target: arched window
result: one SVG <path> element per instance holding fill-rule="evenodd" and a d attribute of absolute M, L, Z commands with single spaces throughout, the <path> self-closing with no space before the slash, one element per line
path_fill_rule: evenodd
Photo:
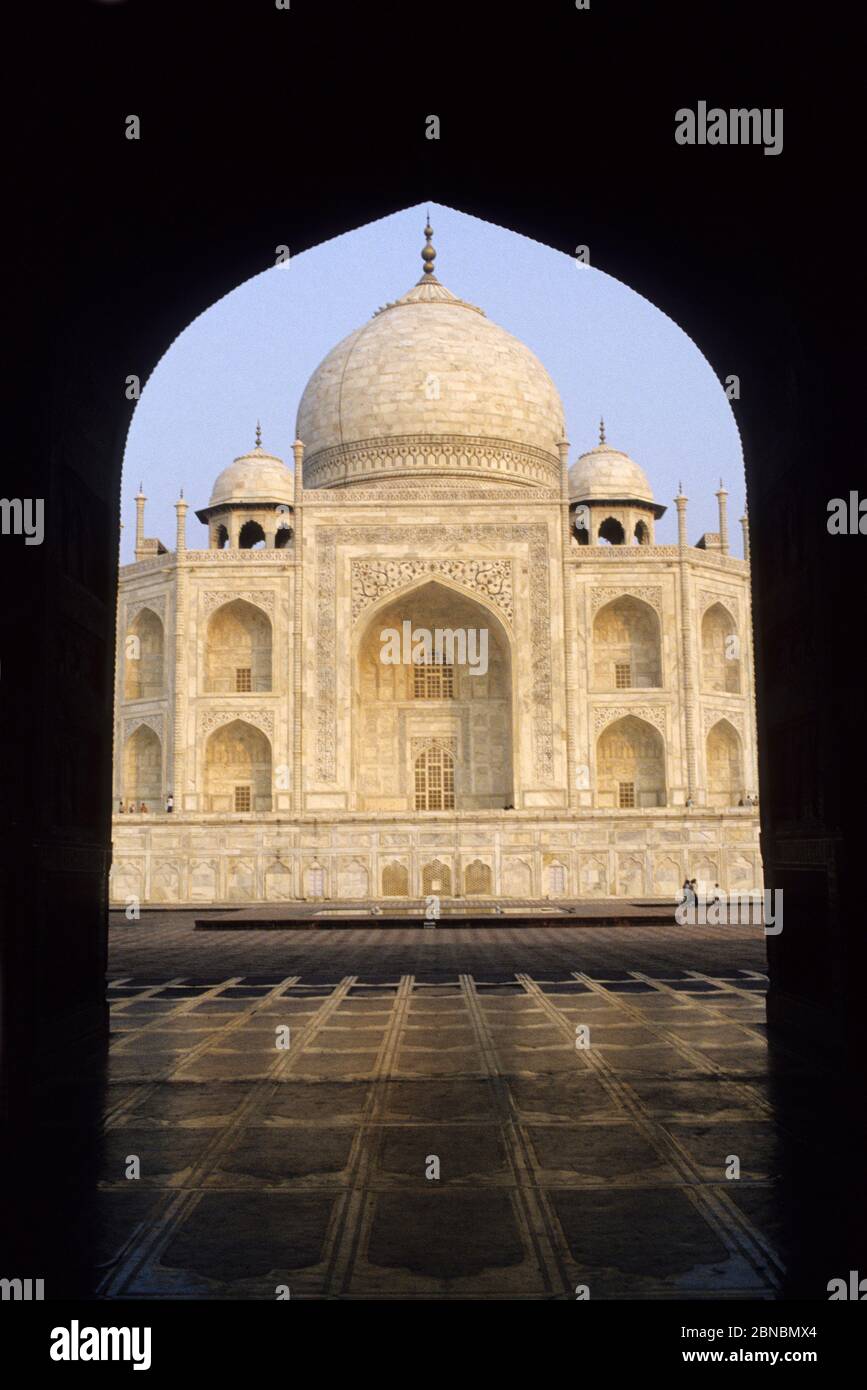
<path fill-rule="evenodd" d="M 406 865 L 392 860 L 384 866 L 382 872 L 382 896 L 406 897 L 409 891 L 408 872 Z"/>
<path fill-rule="evenodd" d="M 645 521 L 639 520 L 635 526 L 634 537 L 636 542 L 640 545 L 648 545 L 650 542 L 650 531 Z"/>
<path fill-rule="evenodd" d="M 465 894 L 470 895 L 490 895 L 492 891 L 492 875 L 490 866 L 477 859 L 466 866 L 465 873 Z"/>
<path fill-rule="evenodd" d="M 415 810 L 437 810 L 454 809 L 455 803 L 454 774 L 454 759 L 448 751 L 437 744 L 432 744 L 418 755 L 415 761 L 414 772 Z"/>
<path fill-rule="evenodd" d="M 277 528 L 275 539 L 275 549 L 287 548 L 293 536 L 293 529 L 287 525 L 283 525 Z"/>
<path fill-rule="evenodd" d="M 325 869 L 316 862 L 307 869 L 305 876 L 306 893 L 307 899 L 322 899 L 325 895 Z"/>
<path fill-rule="evenodd" d="M 566 894 L 567 875 L 565 865 L 559 862 L 555 862 L 546 866 L 545 871 L 545 895 L 549 897 L 560 897 Z"/>
<path fill-rule="evenodd" d="M 246 549 L 265 547 L 265 534 L 261 525 L 257 521 L 249 520 L 242 525 L 239 535 L 239 549 Z"/>
<path fill-rule="evenodd" d="M 214 526 L 213 537 L 213 548 L 218 549 L 224 549 L 228 545 L 229 537 L 228 531 L 225 525 L 221 523 Z"/>
<path fill-rule="evenodd" d="M 435 895 L 451 895 L 452 887 L 451 868 L 438 860 L 424 865 L 422 872 L 422 891 L 424 896 Z"/>
<path fill-rule="evenodd" d="M 600 542 L 607 542 L 612 545 L 623 545 L 625 542 L 625 534 L 623 526 L 620 521 L 613 517 L 609 517 L 603 522 L 599 528 L 598 534 Z"/>

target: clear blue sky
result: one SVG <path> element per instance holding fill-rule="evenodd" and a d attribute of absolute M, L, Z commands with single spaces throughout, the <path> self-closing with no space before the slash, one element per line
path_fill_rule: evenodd
<path fill-rule="evenodd" d="M 529 239 L 454 210 L 431 204 L 437 277 L 457 295 L 474 303 L 536 353 L 557 385 L 564 402 L 571 461 L 597 442 L 599 416 L 604 414 L 608 444 L 629 453 L 646 471 L 657 499 L 670 508 L 655 530 L 658 544 L 676 541 L 676 514 L 672 502 L 681 478 L 689 501 L 689 540 L 719 528 L 715 491 L 721 476 L 729 492 L 731 551 L 742 555 L 740 519 L 744 509 L 744 474 L 739 435 L 723 387 L 698 349 L 674 322 L 622 282 Z M 144 387 L 132 420 L 125 456 L 122 493 L 122 564 L 134 559 L 134 495 L 141 480 L 147 497 L 146 533 L 174 549 L 175 517 L 173 506 L 182 485 L 188 504 L 187 545 L 203 549 L 207 534 L 192 511 L 207 504 L 214 478 L 231 460 L 253 447 L 256 421 L 261 420 L 264 446 L 291 465 L 297 405 L 310 374 L 333 346 L 388 301 L 398 298 L 420 277 L 426 206 L 400 212 L 291 258 L 286 268 L 271 268 L 239 286 L 195 320 L 168 349 Z"/>

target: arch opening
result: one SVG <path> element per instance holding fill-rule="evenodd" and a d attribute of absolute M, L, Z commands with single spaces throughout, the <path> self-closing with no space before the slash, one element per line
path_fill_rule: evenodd
<path fill-rule="evenodd" d="M 666 801 L 665 747 L 661 734 L 648 722 L 638 717 L 630 715 L 613 722 L 603 730 L 597 742 L 597 806 L 626 810 L 664 806 Z"/>
<path fill-rule="evenodd" d="M 600 525 L 598 531 L 599 543 L 607 543 L 611 545 L 625 545 L 625 532 L 622 523 L 614 517 L 607 517 Z"/>
<path fill-rule="evenodd" d="M 709 806 L 730 807 L 743 802 L 744 796 L 743 757 L 740 737 L 729 720 L 721 719 L 707 732 L 706 743 L 707 795 Z"/>
<path fill-rule="evenodd" d="M 164 675 L 164 630 L 162 621 L 152 609 L 146 607 L 139 610 L 128 628 L 125 641 L 124 699 L 143 699 L 159 697 L 163 693 Z"/>
<path fill-rule="evenodd" d="M 222 605 L 212 614 L 207 627 L 205 661 L 205 688 L 208 693 L 260 693 L 270 691 L 272 682 L 272 629 L 270 619 L 261 609 L 245 600 L 237 599 Z"/>
<path fill-rule="evenodd" d="M 488 607 L 459 590 L 434 580 L 409 588 L 373 611 L 355 646 L 353 716 L 353 783 L 357 810 L 405 810 L 500 809 L 513 804 L 511 642 L 505 628 Z"/>
<path fill-rule="evenodd" d="M 266 537 L 262 525 L 257 521 L 251 519 L 244 522 L 239 531 L 238 545 L 241 550 L 264 548 L 266 544 Z"/>
<path fill-rule="evenodd" d="M 701 627 L 702 675 L 704 688 L 715 692 L 741 694 L 741 661 L 740 640 L 735 619 L 727 608 L 721 603 L 714 603 L 703 615 Z"/>
<path fill-rule="evenodd" d="M 593 622 L 593 688 L 598 691 L 637 688 L 659 688 L 662 684 L 661 630 L 658 616 L 651 605 L 630 595 L 623 595 L 600 607 Z"/>
<path fill-rule="evenodd" d="M 270 811 L 272 806 L 271 779 L 271 744 L 265 733 L 243 720 L 235 720 L 220 727 L 210 735 L 205 748 L 205 809 L 209 812 L 231 812 L 240 813 Z"/>
<path fill-rule="evenodd" d="M 127 739 L 124 747 L 123 762 L 122 790 L 124 802 L 137 812 L 143 803 L 150 812 L 162 810 L 162 744 L 160 738 L 150 726 L 142 723 Z"/>

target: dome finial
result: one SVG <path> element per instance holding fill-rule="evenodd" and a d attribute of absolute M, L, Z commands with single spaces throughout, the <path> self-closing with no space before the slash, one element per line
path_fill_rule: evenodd
<path fill-rule="evenodd" d="M 600 418 L 599 443 L 600 445 L 604 445 L 606 442 L 604 420 L 604 418 Z"/>
<path fill-rule="evenodd" d="M 431 241 L 433 230 L 430 224 L 429 213 L 428 209 L 426 225 L 425 224 L 424 233 L 426 240 L 425 246 L 422 250 L 421 255 L 423 262 L 423 266 L 424 276 L 429 277 L 434 275 L 434 261 L 436 257 L 436 253 Z"/>
<path fill-rule="evenodd" d="M 259 421 L 257 419 L 256 433 L 255 448 L 262 448 L 262 443 L 261 426 Z"/>

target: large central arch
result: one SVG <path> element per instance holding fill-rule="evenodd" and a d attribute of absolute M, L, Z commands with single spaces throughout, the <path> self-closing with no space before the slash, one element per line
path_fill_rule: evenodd
<path fill-rule="evenodd" d="M 501 809 L 514 804 L 513 769 L 513 689 L 511 639 L 504 625 L 487 604 L 452 584 L 430 579 L 390 595 L 366 615 L 353 644 L 352 784 L 354 809 L 371 811 Z M 480 674 L 474 674 L 470 660 L 448 662 L 449 644 L 446 636 L 442 661 L 420 666 L 393 658 L 385 633 L 403 634 L 406 622 L 416 631 L 479 634 L 466 650 Z M 433 747 L 438 761 L 453 767 L 454 795 L 444 800 L 419 794 Z M 487 633 L 487 670 L 482 673 L 481 634 Z M 460 642 L 454 641 L 453 655 L 460 658 Z"/>

